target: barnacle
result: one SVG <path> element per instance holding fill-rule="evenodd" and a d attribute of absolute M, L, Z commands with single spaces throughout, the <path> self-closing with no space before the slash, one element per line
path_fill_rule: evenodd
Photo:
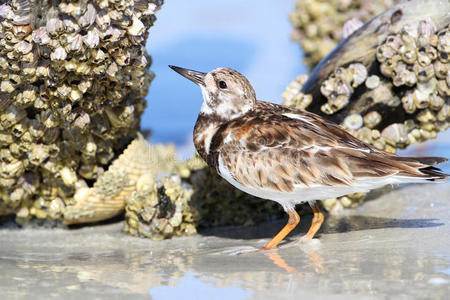
<path fill-rule="evenodd" d="M 79 220 L 98 220 L 112 214 L 117 210 L 104 207 L 104 214 L 96 215 L 100 207 L 95 207 L 88 213 L 91 203 L 82 209 L 81 204 L 88 198 L 94 202 L 104 198 L 110 191 L 102 190 L 107 178 L 120 187 L 133 178 L 114 173 L 115 164 L 111 165 L 108 171 L 104 171 L 138 133 L 141 114 L 145 108 L 144 98 L 154 74 L 148 69 L 152 61 L 145 51 L 145 44 L 148 37 L 147 31 L 155 22 L 155 13 L 162 5 L 162 0 L 129 1 L 113 0 L 48 1 L 22 0 L 12 0 L 0 5 L 0 154 L 0 215 L 17 212 L 23 220 L 33 217 L 44 218 L 61 218 L 63 214 L 67 224 Z"/>

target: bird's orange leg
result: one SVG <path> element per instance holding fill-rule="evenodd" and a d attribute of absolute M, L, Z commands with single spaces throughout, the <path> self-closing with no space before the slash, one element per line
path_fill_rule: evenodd
<path fill-rule="evenodd" d="M 311 226 L 306 235 L 301 238 L 301 242 L 305 242 L 311 240 L 320 228 L 324 220 L 324 216 L 317 205 L 312 203 L 311 207 L 313 211 L 313 217 Z"/>
<path fill-rule="evenodd" d="M 275 248 L 297 225 L 300 221 L 300 218 L 297 212 L 293 209 L 288 211 L 289 218 L 288 222 L 282 230 L 270 241 L 260 250 L 267 250 Z"/>

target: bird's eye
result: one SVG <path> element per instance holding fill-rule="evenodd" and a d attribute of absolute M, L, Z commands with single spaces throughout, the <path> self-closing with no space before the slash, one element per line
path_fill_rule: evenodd
<path fill-rule="evenodd" d="M 226 89 L 227 87 L 227 85 L 225 81 L 219 81 L 219 87 L 222 89 Z"/>

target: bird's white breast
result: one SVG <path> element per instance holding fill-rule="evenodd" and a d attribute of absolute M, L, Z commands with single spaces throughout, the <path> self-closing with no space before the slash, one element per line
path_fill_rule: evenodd
<path fill-rule="evenodd" d="M 334 186 L 314 185 L 307 186 L 302 184 L 295 184 L 293 192 L 285 192 L 269 189 L 256 188 L 244 185 L 236 180 L 228 169 L 226 168 L 220 155 L 218 159 L 219 165 L 219 172 L 222 177 L 235 187 L 251 195 L 262 198 L 275 201 L 282 205 L 285 210 L 288 210 L 294 208 L 296 204 L 318 200 L 322 200 L 339 197 L 347 194 L 368 192 L 372 189 L 378 188 L 390 184 L 396 184 L 412 182 L 423 182 L 425 179 L 406 177 L 394 176 L 374 178 L 362 178 L 355 180 L 353 185 L 338 185 Z"/>

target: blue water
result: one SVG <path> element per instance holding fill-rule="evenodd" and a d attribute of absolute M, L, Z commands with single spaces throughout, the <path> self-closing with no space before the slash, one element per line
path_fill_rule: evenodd
<path fill-rule="evenodd" d="M 231 299 L 235 300 L 248 299 L 253 293 L 253 291 L 241 289 L 241 288 L 227 286 L 225 287 L 218 287 L 212 284 L 208 284 L 197 278 L 199 275 L 193 272 L 187 272 L 179 281 L 176 285 L 170 286 L 160 286 L 154 287 L 149 290 L 149 293 L 154 300 L 169 300 L 182 298 L 184 300 L 226 300 Z M 215 278 L 209 278 L 211 282 Z"/>

